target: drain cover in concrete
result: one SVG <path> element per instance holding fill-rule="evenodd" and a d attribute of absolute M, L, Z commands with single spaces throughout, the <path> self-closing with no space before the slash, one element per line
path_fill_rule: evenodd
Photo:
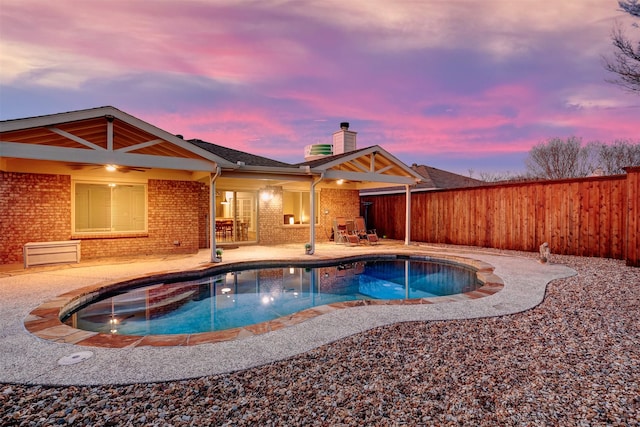
<path fill-rule="evenodd" d="M 93 356 L 93 352 L 89 351 L 78 352 L 62 358 L 58 360 L 58 365 L 72 365 L 81 362 L 90 358 Z"/>

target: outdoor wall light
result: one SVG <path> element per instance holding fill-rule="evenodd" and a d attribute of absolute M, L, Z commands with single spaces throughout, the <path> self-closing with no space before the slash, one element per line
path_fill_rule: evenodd
<path fill-rule="evenodd" d="M 342 185 L 344 183 L 344 179 L 339 179 L 335 182 L 339 185 Z"/>
<path fill-rule="evenodd" d="M 117 170 L 117 166 L 112 164 L 107 164 L 106 166 L 105 164 L 105 169 L 110 172 L 113 172 Z"/>
<path fill-rule="evenodd" d="M 228 192 L 226 191 L 225 191 L 223 196 L 223 200 L 220 203 L 223 205 L 228 205 L 229 203 L 228 198 L 227 200 L 227 196 L 226 198 Z"/>
<path fill-rule="evenodd" d="M 273 191 L 273 190 L 268 188 L 261 191 L 261 199 L 266 202 L 270 201 L 273 197 L 274 196 Z"/>

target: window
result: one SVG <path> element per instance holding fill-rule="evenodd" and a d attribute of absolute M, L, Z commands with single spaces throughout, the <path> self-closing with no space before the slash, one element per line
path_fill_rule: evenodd
<path fill-rule="evenodd" d="M 310 192 L 283 191 L 283 220 L 284 224 L 309 224 L 312 216 L 310 210 Z M 315 211 L 313 215 L 314 223 L 317 223 L 318 217 L 318 204 L 319 206 L 318 192 L 315 195 L 316 198 Z"/>
<path fill-rule="evenodd" d="M 74 209 L 73 232 L 78 233 L 110 233 L 147 232 L 146 184 L 74 182 Z"/>

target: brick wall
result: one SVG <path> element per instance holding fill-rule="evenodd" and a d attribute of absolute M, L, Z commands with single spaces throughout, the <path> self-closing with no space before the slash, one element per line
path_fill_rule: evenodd
<path fill-rule="evenodd" d="M 130 237 L 126 235 L 114 238 L 90 238 L 82 237 L 82 258 L 91 258 L 136 255 L 191 253 L 197 252 L 199 245 L 200 216 L 199 211 L 200 201 L 203 184 L 196 182 L 160 180 L 148 180 L 148 231 L 147 235 Z"/>
<path fill-rule="evenodd" d="M 65 175 L 30 174 L 0 171 L 0 204 L 2 211 L 0 218 L 0 264 L 23 263 L 22 249 L 24 244 L 28 242 L 68 240 L 71 234 L 71 208 L 70 177 Z"/>
<path fill-rule="evenodd" d="M 282 188 L 273 188 L 273 196 L 270 201 L 259 200 L 259 243 L 264 245 L 290 243 L 305 243 L 309 241 L 310 234 L 309 225 L 284 225 L 282 202 Z M 321 189 L 319 195 L 318 223 L 316 227 L 316 241 L 328 241 L 331 237 L 333 219 L 339 215 L 350 219 L 359 216 L 359 192 L 355 190 Z"/>
<path fill-rule="evenodd" d="M 208 192 L 208 186 L 198 182 L 159 180 L 148 180 L 148 234 L 90 237 L 71 234 L 71 176 L 0 172 L 0 204 L 3 208 L 0 218 L 0 263 L 23 263 L 22 248 L 25 243 L 30 242 L 81 239 L 81 255 L 82 259 L 102 257 L 156 254 L 187 253 L 197 252 L 200 245 L 205 213 L 201 213 L 203 194 Z"/>
<path fill-rule="evenodd" d="M 347 219 L 352 219 L 360 215 L 360 204 L 359 191 L 355 190 L 327 189 L 322 189 L 320 193 L 319 225 L 317 231 L 317 241 L 327 241 L 331 237 L 333 221 L 336 217 L 343 217 Z"/>
<path fill-rule="evenodd" d="M 198 248 L 209 248 L 210 226 L 209 212 L 210 206 L 210 195 L 209 186 L 200 183 L 199 195 L 198 218 L 199 223 L 198 234 Z"/>
<path fill-rule="evenodd" d="M 0 218 L 0 263 L 23 263 L 22 248 L 24 243 L 76 239 L 81 239 L 81 257 L 85 259 L 116 256 L 185 253 L 191 253 L 208 246 L 209 188 L 203 183 L 186 181 L 148 180 L 148 232 L 133 236 L 125 234 L 118 236 L 97 236 L 89 238 L 84 235 L 71 235 L 71 177 L 67 175 L 35 174 L 6 172 L 0 172 L 0 205 L 3 209 Z M 303 225 L 288 226 L 283 224 L 282 189 L 275 189 L 274 196 L 270 201 L 259 200 L 259 220 L 260 244 L 304 243 L 309 241 L 309 226 Z M 321 189 L 319 200 L 319 222 L 316 228 L 316 241 L 327 241 L 331 238 L 332 221 L 337 216 L 352 218 L 359 215 L 359 201 L 358 190 Z"/>

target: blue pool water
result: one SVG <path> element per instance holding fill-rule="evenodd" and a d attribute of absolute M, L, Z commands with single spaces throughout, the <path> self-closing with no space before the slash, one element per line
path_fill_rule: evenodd
<path fill-rule="evenodd" d="M 160 282 L 113 293 L 82 307 L 65 317 L 64 322 L 78 329 L 123 335 L 190 334 L 241 327 L 268 321 L 313 307 L 331 303 L 367 299 L 395 300 L 423 298 L 456 294 L 475 290 L 479 285 L 474 270 L 460 265 L 413 259 L 372 259 L 312 267 L 303 267 L 286 265 L 228 271 L 192 280 L 167 283 Z"/>

